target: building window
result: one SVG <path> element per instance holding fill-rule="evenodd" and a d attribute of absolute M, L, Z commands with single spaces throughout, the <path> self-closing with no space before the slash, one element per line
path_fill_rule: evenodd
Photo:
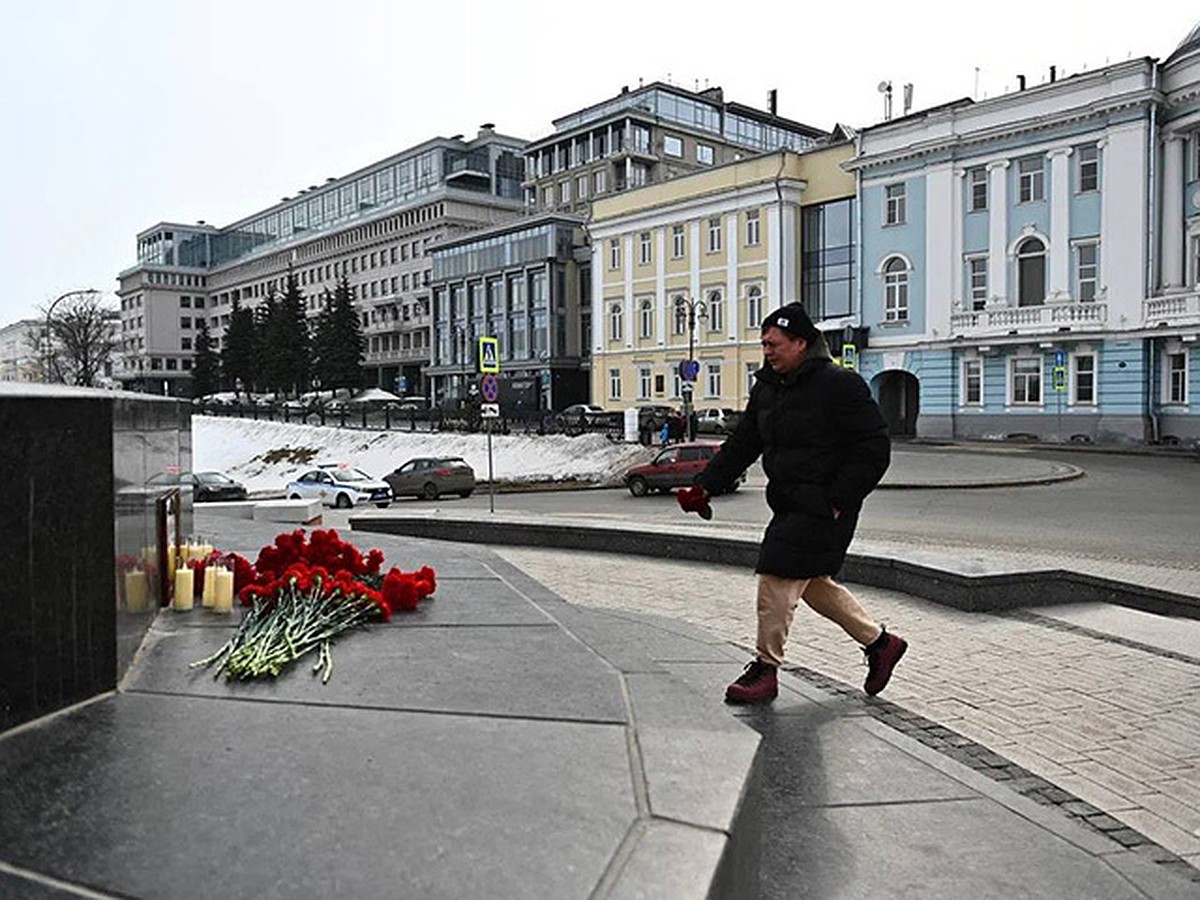
<path fill-rule="evenodd" d="M 650 264 L 652 260 L 652 253 L 651 244 L 652 236 L 650 232 L 642 232 L 639 237 L 640 252 L 639 259 L 640 264 L 645 265 Z"/>
<path fill-rule="evenodd" d="M 559 200 L 562 205 L 570 204 L 571 200 L 571 182 L 568 180 L 559 183 Z"/>
<path fill-rule="evenodd" d="M 683 142 L 680 138 L 670 135 L 665 135 L 664 140 L 663 149 L 664 155 L 679 158 L 683 157 Z"/>
<path fill-rule="evenodd" d="M 184 316 L 180 318 L 180 325 L 182 329 L 191 329 L 192 325 L 192 321 L 191 317 Z"/>
<path fill-rule="evenodd" d="M 651 396 L 652 377 L 650 367 L 646 366 L 641 366 L 638 370 L 638 400 L 649 400 Z"/>
<path fill-rule="evenodd" d="M 698 143 L 696 147 L 697 162 L 702 165 L 713 165 L 715 157 L 714 148 L 709 145 Z"/>
<path fill-rule="evenodd" d="M 673 333 L 677 336 L 683 336 L 687 331 L 687 307 L 682 295 L 678 295 L 672 300 L 673 316 Z"/>
<path fill-rule="evenodd" d="M 596 195 L 604 193 L 606 189 L 606 172 L 603 170 L 599 170 L 593 173 L 593 194 Z"/>
<path fill-rule="evenodd" d="M 620 268 L 620 240 L 616 238 L 610 240 L 609 245 L 610 256 L 609 265 L 610 270 L 616 270 Z"/>
<path fill-rule="evenodd" d="M 192 340 L 190 337 L 181 337 L 181 350 L 193 350 Z"/>
<path fill-rule="evenodd" d="M 1165 391 L 1165 402 L 1171 404 L 1184 404 L 1188 403 L 1187 392 L 1187 354 L 1183 352 L 1166 353 L 1164 361 L 1165 369 L 1164 387 Z"/>
<path fill-rule="evenodd" d="M 589 179 L 587 175 L 583 175 L 576 179 L 576 191 L 579 200 L 584 200 L 588 197 Z"/>
<path fill-rule="evenodd" d="M 850 314 L 854 290 L 857 251 L 853 239 L 855 201 L 851 198 L 805 207 L 802 211 L 801 299 L 813 321 Z"/>
<path fill-rule="evenodd" d="M 988 174 L 986 168 L 973 168 L 968 172 L 969 193 L 969 203 L 968 208 L 971 212 L 987 210 L 988 205 Z"/>
<path fill-rule="evenodd" d="M 630 165 L 629 178 L 629 188 L 635 188 L 645 186 L 648 182 L 648 167 L 640 163 L 634 163 Z"/>
<path fill-rule="evenodd" d="M 763 318 L 762 301 L 762 289 L 760 285 L 754 284 L 746 287 L 745 292 L 746 320 L 746 326 L 749 330 L 758 328 Z"/>
<path fill-rule="evenodd" d="M 621 303 L 613 303 L 610 309 L 610 340 L 616 342 L 623 340 L 623 313 Z"/>
<path fill-rule="evenodd" d="M 906 220 L 906 187 L 903 183 L 895 185 L 890 185 L 885 188 L 885 225 L 895 225 L 904 224 Z"/>
<path fill-rule="evenodd" d="M 1084 243 L 1077 246 L 1077 298 L 1081 301 L 1095 301 L 1097 293 L 1098 243 Z"/>
<path fill-rule="evenodd" d="M 685 239 L 684 225 L 674 225 L 672 231 L 672 257 L 675 259 L 680 259 L 684 257 Z"/>
<path fill-rule="evenodd" d="M 756 246 L 760 244 L 760 212 L 757 210 L 750 210 L 746 212 L 746 246 Z"/>
<path fill-rule="evenodd" d="M 1096 401 L 1095 390 L 1095 356 L 1090 354 L 1079 354 L 1072 357 L 1073 371 L 1072 389 L 1073 393 L 1072 403 L 1082 405 L 1094 405 Z"/>
<path fill-rule="evenodd" d="M 718 253 L 721 249 L 721 217 L 717 217 L 708 219 L 708 252 L 713 253 Z"/>
<path fill-rule="evenodd" d="M 1020 160 L 1018 164 L 1019 196 L 1019 203 L 1032 202 L 1044 200 L 1044 161 L 1041 157 Z"/>
<path fill-rule="evenodd" d="M 647 154 L 650 150 L 650 130 L 644 127 L 635 125 L 632 129 L 632 138 L 633 150 L 638 153 Z"/>
<path fill-rule="evenodd" d="M 544 208 L 553 208 L 554 204 L 554 197 L 552 188 L 548 187 L 544 187 L 542 194 L 542 204 Z"/>
<path fill-rule="evenodd" d="M 1099 151 L 1097 145 L 1090 144 L 1079 148 L 1077 152 L 1078 160 L 1078 189 L 1080 193 L 1099 190 Z"/>
<path fill-rule="evenodd" d="M 1045 275 L 1046 253 L 1045 245 L 1037 238 L 1031 237 L 1021 242 L 1017 249 L 1018 303 L 1020 307 L 1042 305 L 1045 298 Z"/>
<path fill-rule="evenodd" d="M 709 398 L 720 398 L 722 393 L 721 366 L 721 362 L 711 362 L 706 364 L 706 396 Z"/>
<path fill-rule="evenodd" d="M 982 405 L 982 359 L 963 359 L 962 366 L 962 404 L 967 405 Z"/>
<path fill-rule="evenodd" d="M 646 299 L 640 303 L 640 337 L 643 339 L 651 339 L 653 335 L 654 305 L 652 300 Z"/>
<path fill-rule="evenodd" d="M 621 378 L 619 369 L 610 369 L 608 381 L 609 399 L 617 400 L 621 398 Z"/>
<path fill-rule="evenodd" d="M 723 308 L 723 299 L 721 290 L 714 290 L 708 293 L 707 302 L 707 312 L 710 331 L 715 332 L 719 332 L 723 330 L 723 321 L 724 317 Z"/>
<path fill-rule="evenodd" d="M 1041 401 L 1041 393 L 1042 361 L 1040 357 L 1013 358 L 1011 373 L 1011 403 L 1015 405 L 1038 405 Z"/>
<path fill-rule="evenodd" d="M 986 257 L 975 257 L 968 260 L 969 309 L 974 310 L 982 310 L 986 304 L 988 293 L 988 261 Z"/>
<path fill-rule="evenodd" d="M 908 317 L 908 301 L 909 271 L 906 262 L 898 257 L 893 257 L 886 262 L 883 268 L 884 282 L 884 303 L 885 321 L 890 322 L 906 321 Z"/>

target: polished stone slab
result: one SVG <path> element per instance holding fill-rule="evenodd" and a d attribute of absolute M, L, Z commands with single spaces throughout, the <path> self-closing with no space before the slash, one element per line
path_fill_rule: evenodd
<path fill-rule="evenodd" d="M 226 897 L 530 897 L 587 897 L 636 816 L 623 725 L 520 720 L 132 694 L 107 698 L 0 741 L 0 861 L 119 896 L 155 898 Z"/>
<path fill-rule="evenodd" d="M 442 629 L 377 626 L 343 636 L 333 644 L 333 675 L 325 685 L 309 671 L 315 659 L 295 665 L 275 679 L 249 682 L 218 680 L 206 669 L 189 669 L 189 664 L 215 653 L 228 637 L 218 629 L 188 628 L 153 632 L 124 687 L 131 691 L 315 704 L 610 722 L 625 722 L 626 714 L 617 673 L 579 643 L 551 626 Z"/>

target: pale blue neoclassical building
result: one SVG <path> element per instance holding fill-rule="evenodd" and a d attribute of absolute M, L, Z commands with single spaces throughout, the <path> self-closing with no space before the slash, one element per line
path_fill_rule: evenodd
<path fill-rule="evenodd" d="M 935 438 L 1189 444 L 1200 437 L 1200 76 L 1200 24 L 1164 59 L 1140 58 L 1064 77 L 1050 69 L 1043 83 L 978 103 L 966 98 L 862 130 L 850 168 L 857 178 L 859 248 L 857 317 L 870 336 L 858 362 L 896 433 Z"/>

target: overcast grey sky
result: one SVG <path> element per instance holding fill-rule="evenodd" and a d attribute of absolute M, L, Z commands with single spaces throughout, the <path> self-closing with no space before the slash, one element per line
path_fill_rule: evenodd
<path fill-rule="evenodd" d="M 26 316 L 64 291 L 87 287 L 113 292 L 117 273 L 134 262 L 136 232 L 161 220 L 226 224 L 331 176 L 339 176 L 433 136 L 474 135 L 479 124 L 492 121 L 502 133 L 534 139 L 550 132 L 552 119 L 644 81 L 669 80 L 684 86 L 721 85 L 729 99 L 765 108 L 768 88 L 779 90 L 779 114 L 826 129 L 839 121 L 862 127 L 883 117 L 879 81 L 893 81 L 898 109 L 901 85 L 913 82 L 917 109 L 965 96 L 993 96 L 1015 88 L 1018 72 L 1039 85 L 1053 64 L 1061 76 L 1135 56 L 1167 57 L 1200 18 L 1195 0 L 1158 0 L 1107 13 L 1095 2 L 1050 2 L 1034 6 L 928 2 L 746 3 L 697 0 L 675 5 L 615 0 L 599 4 L 384 0 L 212 0 L 190 3 L 150 0 L 7 0 L 0 44 L 0 165 L 5 195 L 0 207 L 0 326 Z"/>

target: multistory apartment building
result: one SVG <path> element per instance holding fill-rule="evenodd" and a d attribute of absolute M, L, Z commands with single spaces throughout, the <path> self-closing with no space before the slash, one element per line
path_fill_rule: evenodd
<path fill-rule="evenodd" d="M 767 112 L 725 100 L 721 87 L 693 91 L 658 81 L 635 89 L 623 88 L 617 96 L 556 119 L 552 135 L 529 143 L 525 152 L 525 201 L 527 210 L 586 213 L 594 200 L 768 151 L 783 149 L 803 152 L 828 136 L 821 130 L 777 115 L 774 90 Z"/>
<path fill-rule="evenodd" d="M 1190 441 L 1200 438 L 1200 157 L 1200 25 L 1163 63 L 1143 57 L 1062 78 L 1051 68 L 1043 83 L 982 102 L 963 100 L 876 125 L 859 134 L 856 158 L 846 166 L 859 180 L 861 248 L 857 312 L 872 337 L 859 362 L 896 433 L 932 437 L 1099 442 Z"/>
<path fill-rule="evenodd" d="M 120 274 L 121 356 L 115 376 L 127 387 L 159 393 L 188 395 L 196 329 L 204 317 L 220 345 L 234 304 L 255 306 L 273 293 L 282 293 L 291 273 L 305 295 L 310 316 L 318 314 L 324 297 L 344 277 L 351 286 L 367 339 L 366 382 L 407 393 L 423 393 L 422 368 L 429 363 L 431 246 L 464 233 L 520 214 L 523 140 L 498 134 L 490 124 L 482 126 L 475 139 L 435 138 L 339 178 L 330 178 L 225 227 L 160 223 L 137 235 L 138 263 Z"/>
<path fill-rule="evenodd" d="M 427 374 L 433 400 L 441 405 L 470 396 L 476 381 L 479 336 L 498 337 L 502 405 L 513 414 L 555 409 L 588 400 L 587 376 L 582 365 L 588 349 L 590 256 L 584 241 L 582 218 L 552 213 L 527 217 L 443 243 L 432 251 L 433 346 Z"/>
<path fill-rule="evenodd" d="M 45 346 L 46 324 L 44 320 L 24 319 L 0 328 L 0 381 L 18 381 L 27 382 L 43 380 L 44 361 L 38 349 Z"/>
<path fill-rule="evenodd" d="M 691 396 L 695 408 L 745 406 L 755 370 L 761 365 L 760 322 L 773 308 L 803 297 L 824 329 L 837 338 L 852 320 L 855 180 L 841 168 L 853 155 L 853 146 L 844 140 L 800 154 L 784 151 L 760 155 L 595 202 L 591 217 L 593 297 L 591 388 L 593 401 L 613 410 L 644 403 L 681 404 L 689 387 L 680 364 L 689 359 L 699 364 Z"/>

